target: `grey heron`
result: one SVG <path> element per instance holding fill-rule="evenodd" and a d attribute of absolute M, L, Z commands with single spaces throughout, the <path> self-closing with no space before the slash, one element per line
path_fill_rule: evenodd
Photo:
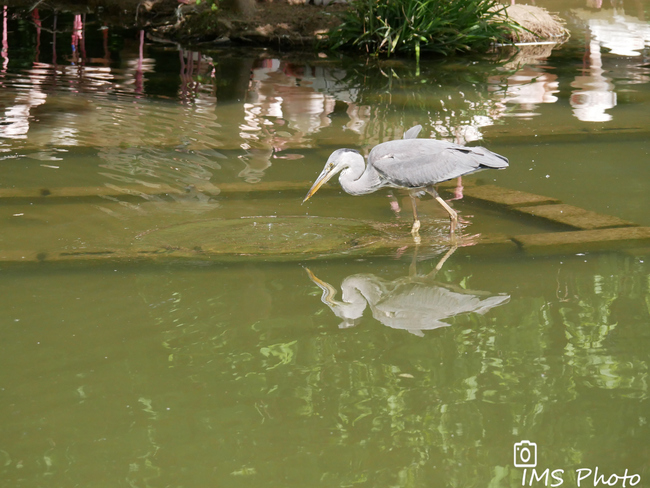
<path fill-rule="evenodd" d="M 508 165 L 508 159 L 482 147 L 467 147 L 449 142 L 430 139 L 416 139 L 423 126 L 418 125 L 405 132 L 403 139 L 388 141 L 377 145 L 370 151 L 366 165 L 362 155 L 358 151 L 351 149 L 339 149 L 333 152 L 328 159 L 324 168 L 305 197 L 303 203 L 313 196 L 320 187 L 340 171 L 339 181 L 344 191 L 352 195 L 361 195 L 373 192 L 383 187 L 403 188 L 409 191 L 413 210 L 414 222 L 410 233 L 417 237 L 420 226 L 417 210 L 417 197 L 425 192 L 433 196 L 448 213 L 451 221 L 451 234 L 455 232 L 458 220 L 457 213 L 442 199 L 434 188 L 436 184 L 485 169 L 505 169 Z"/>

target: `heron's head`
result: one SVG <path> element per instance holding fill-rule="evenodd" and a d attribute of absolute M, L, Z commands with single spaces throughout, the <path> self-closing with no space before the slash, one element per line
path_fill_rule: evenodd
<path fill-rule="evenodd" d="M 358 151 L 350 149 L 338 149 L 331 154 L 326 163 L 324 168 L 310 189 L 303 201 L 304 204 L 320 187 L 332 178 L 336 174 L 351 166 L 351 160 L 360 157 L 360 153 Z M 363 161 L 362 156 L 361 159 Z"/>

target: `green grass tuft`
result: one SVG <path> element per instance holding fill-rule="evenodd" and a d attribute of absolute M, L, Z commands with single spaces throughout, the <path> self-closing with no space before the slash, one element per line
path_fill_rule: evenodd
<path fill-rule="evenodd" d="M 350 10 L 344 17 L 342 24 L 329 35 L 329 46 L 334 49 L 356 48 L 375 54 L 385 53 L 389 55 L 400 52 L 415 53 L 418 58 L 420 52 L 431 52 L 448 55 L 458 52 L 475 51 L 485 51 L 495 42 L 507 42 L 506 37 L 512 26 L 505 13 L 505 7 L 494 0 L 353 0 L 350 5 Z"/>

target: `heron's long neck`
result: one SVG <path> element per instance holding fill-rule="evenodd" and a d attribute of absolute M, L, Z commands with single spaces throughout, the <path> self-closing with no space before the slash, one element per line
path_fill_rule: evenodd
<path fill-rule="evenodd" d="M 354 195 L 358 195 L 370 193 L 378 189 L 381 185 L 381 181 L 377 172 L 372 166 L 367 167 L 363 158 L 360 154 L 355 154 L 349 161 L 349 167 L 342 171 L 339 178 L 340 183 L 343 189 L 349 194 Z"/>
<path fill-rule="evenodd" d="M 346 284 L 347 278 L 342 285 L 342 301 L 333 300 L 336 294 L 336 290 L 332 286 L 325 282 L 316 283 L 323 291 L 321 301 L 329 307 L 334 313 L 338 317 L 347 321 L 358 319 L 362 316 L 367 304 L 366 300 L 362 294 L 352 285 Z"/>

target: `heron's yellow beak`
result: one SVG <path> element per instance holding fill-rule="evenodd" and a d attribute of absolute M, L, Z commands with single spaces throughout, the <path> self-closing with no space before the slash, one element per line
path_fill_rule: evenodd
<path fill-rule="evenodd" d="M 306 202 L 311 196 L 317 192 L 320 187 L 328 181 L 337 173 L 335 166 L 328 164 L 323 170 L 314 183 L 308 192 L 302 203 Z"/>

